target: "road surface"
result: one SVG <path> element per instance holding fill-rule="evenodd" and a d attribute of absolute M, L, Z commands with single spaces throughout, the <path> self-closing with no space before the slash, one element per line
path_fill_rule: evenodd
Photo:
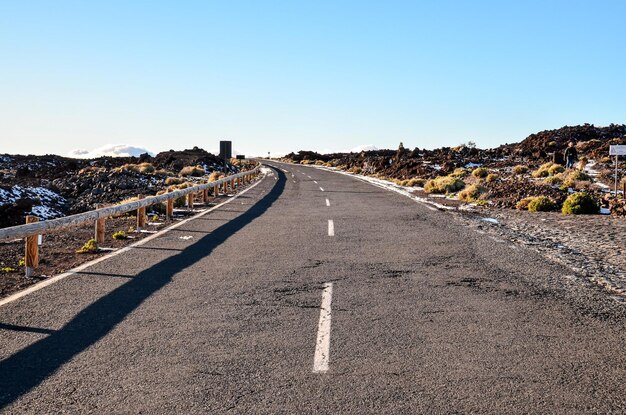
<path fill-rule="evenodd" d="M 0 307 L 0 408 L 7 413 L 268 413 L 394 413 L 624 413 L 626 406 L 623 320 L 603 314 L 593 295 L 575 301 L 560 291 L 547 289 L 545 281 L 564 280 L 571 271 L 544 259 L 529 250 L 484 236 L 454 220 L 447 212 L 434 211 L 403 196 L 347 176 L 310 167 L 274 163 L 273 172 L 248 191 L 222 207 L 131 250 L 90 267 L 59 282 Z"/>

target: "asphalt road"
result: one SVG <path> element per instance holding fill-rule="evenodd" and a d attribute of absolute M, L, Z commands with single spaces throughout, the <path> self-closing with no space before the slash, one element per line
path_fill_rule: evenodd
<path fill-rule="evenodd" d="M 524 248 L 492 239 L 456 222 L 447 212 L 433 211 L 405 197 L 346 176 L 309 167 L 281 165 L 255 187 L 228 204 L 144 244 L 0 308 L 0 408 L 7 413 L 334 413 L 624 413 L 626 409 L 623 319 L 602 313 L 603 303 L 592 294 L 577 299 L 549 285 L 568 278 L 569 271 Z"/>

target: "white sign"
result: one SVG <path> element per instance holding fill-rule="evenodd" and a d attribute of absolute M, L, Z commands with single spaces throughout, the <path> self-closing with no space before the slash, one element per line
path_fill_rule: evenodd
<path fill-rule="evenodd" d="M 609 154 L 609 155 L 613 155 L 617 156 L 622 155 L 626 155 L 626 145 L 610 145 Z"/>

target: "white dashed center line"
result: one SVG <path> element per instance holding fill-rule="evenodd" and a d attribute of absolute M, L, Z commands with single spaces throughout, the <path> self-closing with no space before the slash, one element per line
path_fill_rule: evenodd
<path fill-rule="evenodd" d="M 322 192 L 324 192 L 324 189 L 321 187 L 319 187 Z"/>
<path fill-rule="evenodd" d="M 313 182 L 316 184 L 318 184 L 318 182 L 314 180 Z"/>
<path fill-rule="evenodd" d="M 328 371 L 329 367 L 330 340 L 331 320 L 331 304 L 333 283 L 325 283 L 322 295 L 322 301 L 321 305 L 317 339 L 314 357 L 313 372 L 316 373 L 322 373 Z"/>
<path fill-rule="evenodd" d="M 325 202 L 326 200 L 326 206 L 330 206 L 330 203 L 328 198 L 326 198 Z"/>
<path fill-rule="evenodd" d="M 328 236 L 335 236 L 334 227 L 334 221 L 332 220 L 328 220 Z"/>

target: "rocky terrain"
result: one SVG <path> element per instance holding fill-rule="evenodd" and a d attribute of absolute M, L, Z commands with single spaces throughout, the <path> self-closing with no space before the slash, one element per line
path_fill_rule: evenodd
<path fill-rule="evenodd" d="M 623 215 L 626 211 L 626 205 L 620 199 L 616 200 L 609 194 L 614 182 L 614 160 L 608 157 L 609 145 L 626 144 L 626 125 L 613 125 L 602 127 L 586 124 L 579 126 L 568 126 L 555 130 L 542 131 L 531 135 L 519 143 L 507 144 L 491 149 L 478 149 L 472 143 L 430 150 L 417 148 L 407 149 L 400 145 L 397 150 L 383 150 L 354 153 L 320 154 L 308 151 L 289 154 L 282 160 L 295 163 L 322 165 L 362 175 L 373 176 L 420 190 L 426 185 L 426 193 L 443 193 L 448 198 L 461 198 L 464 202 L 504 208 L 519 208 L 519 202 L 528 197 L 546 196 L 550 201 L 551 210 L 560 210 L 566 200 L 572 193 L 583 192 L 592 196 L 597 204 L 609 209 L 614 215 Z M 562 155 L 569 142 L 574 142 L 581 160 L 575 168 L 564 172 Z M 442 191 L 429 191 L 428 181 L 442 178 L 459 181 L 454 189 Z M 561 165 L 553 168 L 554 162 Z"/>
<path fill-rule="evenodd" d="M 0 227 L 12 226 L 24 223 L 25 215 L 30 214 L 45 219 L 53 218 L 94 209 L 97 205 L 117 203 L 139 194 L 152 195 L 172 185 L 185 181 L 194 181 L 203 180 L 213 172 L 230 173 L 237 172 L 246 166 L 234 160 L 225 164 L 220 158 L 201 149 L 195 148 L 182 151 L 172 150 L 160 153 L 153 157 L 147 154 L 136 157 L 103 157 L 95 159 L 75 159 L 52 155 L 41 156 L 9 155 L 0 155 Z"/>

